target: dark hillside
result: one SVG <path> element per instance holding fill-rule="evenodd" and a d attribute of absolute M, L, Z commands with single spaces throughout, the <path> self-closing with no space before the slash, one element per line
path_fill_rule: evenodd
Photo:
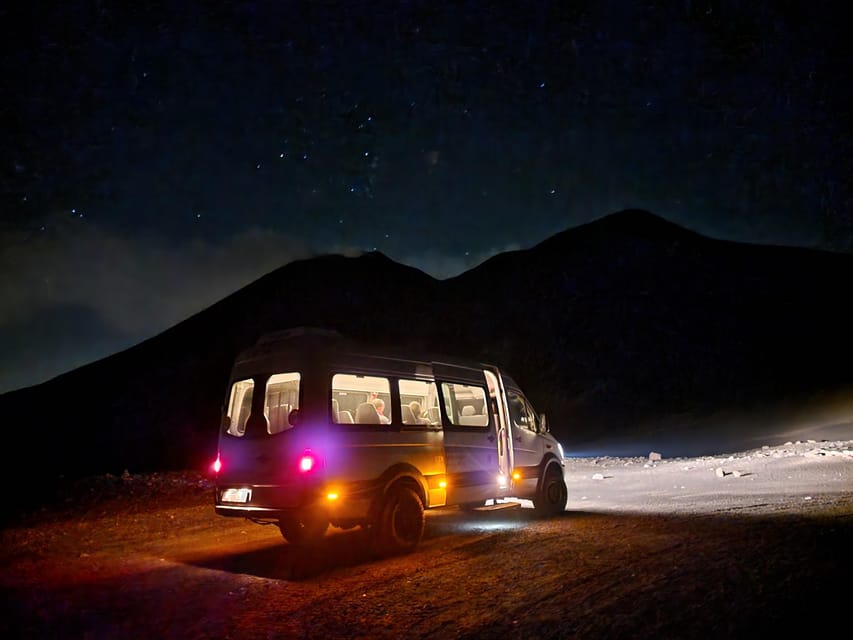
<path fill-rule="evenodd" d="M 853 383 L 853 301 L 844 287 L 853 280 L 853 256 L 798 249 L 737 244 L 705 238 L 645 212 L 622 212 L 556 235 L 531 249 L 502 254 L 455 278 L 441 282 L 374 252 L 357 258 L 329 256 L 290 263 L 161 334 L 133 348 L 34 387 L 0 396 L 0 411 L 10 425 L 7 451 L 41 478 L 107 471 L 200 468 L 211 459 L 230 364 L 238 349 L 253 343 L 262 332 L 303 325 L 326 326 L 358 339 L 484 359 L 503 365 L 521 384 L 539 410 L 548 413 L 555 433 L 569 446 L 593 438 L 627 433 L 662 416 L 756 405 Z"/>
<path fill-rule="evenodd" d="M 500 255 L 446 283 L 451 298 L 489 289 L 489 283 L 499 283 L 506 296 L 499 314 L 487 312 L 488 302 L 481 302 L 474 313 L 487 354 L 515 371 L 536 402 L 556 413 L 573 416 L 582 425 L 606 425 L 612 429 L 632 429 L 639 420 L 662 414 L 707 411 L 760 404 L 787 396 L 810 393 L 853 380 L 849 364 L 853 355 L 853 301 L 841 291 L 853 275 L 853 256 L 791 248 L 748 245 L 714 240 L 695 234 L 647 213 L 627 211 L 556 235 L 532 249 Z"/>
<path fill-rule="evenodd" d="M 120 472 L 124 469 L 177 469 L 203 466 L 215 452 L 215 435 L 231 362 L 239 349 L 254 342 L 260 334 L 287 326 L 324 325 L 354 336 L 395 341 L 402 329 L 411 326 L 411 318 L 423 315 L 422 300 L 434 299 L 435 280 L 417 270 L 395 263 L 377 253 L 355 258 L 328 256 L 288 264 L 169 330 L 130 349 L 68 373 L 43 384 L 0 396 L 0 407 L 5 415 L 13 416 L 12 449 L 41 468 L 74 475 L 92 471 Z"/>

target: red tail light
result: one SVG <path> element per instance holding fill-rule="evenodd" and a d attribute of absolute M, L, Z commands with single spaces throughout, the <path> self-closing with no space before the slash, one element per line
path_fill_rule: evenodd
<path fill-rule="evenodd" d="M 299 464 L 299 470 L 304 473 L 308 473 L 312 471 L 317 465 L 317 460 L 314 454 L 310 449 L 306 449 L 303 453 L 300 459 Z"/>
<path fill-rule="evenodd" d="M 214 473 L 217 474 L 221 471 L 222 467 L 222 462 L 219 453 L 218 453 L 216 458 L 212 464 L 211 463 L 211 468 Z"/>

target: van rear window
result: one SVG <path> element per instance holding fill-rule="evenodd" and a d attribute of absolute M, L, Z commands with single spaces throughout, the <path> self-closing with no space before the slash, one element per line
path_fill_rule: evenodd
<path fill-rule="evenodd" d="M 249 379 L 238 381 L 232 384 L 228 408 L 226 416 L 227 433 L 234 436 L 240 436 L 244 435 L 246 422 L 250 413 L 254 389 L 254 380 Z"/>
<path fill-rule="evenodd" d="M 265 383 L 265 390 L 263 410 L 267 420 L 267 433 L 273 435 L 292 428 L 290 420 L 291 412 L 299 408 L 299 398 L 301 374 L 293 372 L 236 381 L 232 385 L 225 422 L 226 433 L 239 437 L 245 434 L 246 424 L 250 415 L 257 386 Z"/>
<path fill-rule="evenodd" d="M 299 408 L 299 387 L 301 377 L 299 373 L 284 373 L 272 375 L 268 380 L 264 411 L 269 421 L 268 433 L 275 434 L 291 428 L 290 417 L 291 412 Z"/>

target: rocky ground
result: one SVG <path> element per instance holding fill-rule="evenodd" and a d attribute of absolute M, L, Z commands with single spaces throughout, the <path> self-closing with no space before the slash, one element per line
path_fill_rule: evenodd
<path fill-rule="evenodd" d="M 426 539 L 414 554 L 379 561 L 368 555 L 364 531 L 331 531 L 314 551 L 298 551 L 283 541 L 276 529 L 214 515 L 211 479 L 196 473 L 101 476 L 66 485 L 55 502 L 9 521 L 0 538 L 0 635 L 5 638 L 59 637 L 68 638 L 542 638 L 744 637 L 796 631 L 823 635 L 845 620 L 853 534 L 853 441 L 797 442 L 727 455 L 675 459 L 602 457 L 566 459 L 570 507 L 562 517 L 537 521 L 529 508 L 470 514 L 451 509 L 428 512 Z"/>

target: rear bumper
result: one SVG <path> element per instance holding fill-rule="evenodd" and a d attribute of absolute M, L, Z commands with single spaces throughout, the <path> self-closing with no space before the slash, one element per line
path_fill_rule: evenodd
<path fill-rule="evenodd" d="M 239 517 L 263 521 L 276 521 L 284 517 L 292 517 L 308 511 L 322 510 L 326 512 L 331 522 L 356 520 L 363 521 L 367 519 L 376 490 L 374 485 L 369 488 L 364 486 L 324 486 L 308 488 L 303 487 L 283 486 L 278 487 L 243 485 L 251 490 L 250 500 L 246 503 L 231 503 L 220 500 L 225 489 L 240 488 L 236 485 L 219 484 L 216 489 L 215 498 L 215 513 L 227 517 Z"/>

